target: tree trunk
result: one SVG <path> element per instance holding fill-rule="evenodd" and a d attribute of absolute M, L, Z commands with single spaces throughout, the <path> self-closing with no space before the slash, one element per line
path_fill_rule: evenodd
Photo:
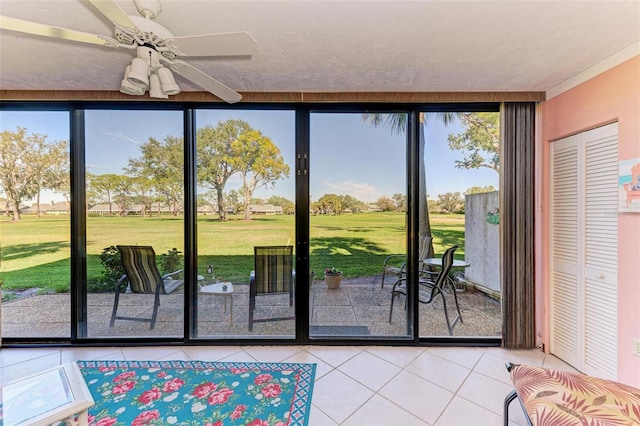
<path fill-rule="evenodd" d="M 40 206 L 40 190 L 37 191 L 36 203 L 36 207 L 37 217 L 41 217 Z"/>
<path fill-rule="evenodd" d="M 223 199 L 223 186 L 217 185 L 216 186 L 216 192 L 217 196 L 218 208 L 219 220 L 222 221 L 226 220 L 226 210 Z"/>
<path fill-rule="evenodd" d="M 251 219 L 251 213 L 249 207 L 250 202 L 252 193 L 251 195 L 247 192 L 245 187 L 244 206 L 244 220 L 246 221 L 250 221 Z"/>
<path fill-rule="evenodd" d="M 13 200 L 13 220 L 14 222 L 18 222 L 21 221 L 19 206 L 19 200 Z"/>
<path fill-rule="evenodd" d="M 421 120 L 421 124 L 419 132 L 419 156 L 420 160 L 419 177 L 419 228 L 418 226 L 419 236 L 432 236 L 431 231 L 429 213 L 427 199 L 427 195 L 426 174 L 424 156 L 426 143 L 425 136 L 424 121 Z M 433 247 L 433 240 L 431 240 L 428 255 L 427 257 L 433 257 L 434 250 Z"/>

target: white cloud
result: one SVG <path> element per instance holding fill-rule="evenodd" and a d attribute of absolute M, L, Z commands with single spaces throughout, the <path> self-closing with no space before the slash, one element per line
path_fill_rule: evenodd
<path fill-rule="evenodd" d="M 352 181 L 351 179 L 346 181 L 338 182 L 333 182 L 327 181 L 323 182 L 325 187 L 328 188 L 328 192 L 334 192 L 340 195 L 350 195 L 362 201 L 373 201 L 376 197 L 376 188 L 370 184 Z M 322 193 L 317 196 L 323 195 Z"/>
<path fill-rule="evenodd" d="M 106 132 L 105 135 L 117 140 L 138 146 L 140 146 L 144 143 L 134 138 L 132 138 L 122 133 L 117 132 L 119 133 Z"/>

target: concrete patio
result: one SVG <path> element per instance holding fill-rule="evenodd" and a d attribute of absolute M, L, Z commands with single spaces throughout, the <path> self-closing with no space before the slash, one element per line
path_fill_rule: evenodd
<path fill-rule="evenodd" d="M 328 289 L 323 280 L 314 280 L 310 295 L 310 324 L 325 326 L 366 326 L 371 337 L 394 337 L 407 335 L 404 298 L 396 298 L 392 322 L 388 322 L 389 316 L 391 285 L 380 286 L 380 276 L 344 280 L 339 289 Z M 2 303 L 2 334 L 3 338 L 18 337 L 69 337 L 70 294 L 47 294 L 28 297 Z M 114 297 L 112 293 L 89 293 L 88 298 L 88 338 L 97 338 L 148 336 L 164 336 L 181 337 L 183 333 L 183 294 L 162 295 L 155 329 L 150 331 L 148 322 L 117 320 L 113 328 L 109 326 Z M 207 296 L 198 298 L 198 338 L 236 337 L 294 336 L 294 320 L 255 323 L 253 331 L 248 331 L 248 312 L 249 298 L 247 285 L 235 285 L 233 296 L 233 326 L 230 320 L 231 307 L 229 302 L 225 314 L 224 297 Z M 478 336 L 501 337 L 501 310 L 499 302 L 478 291 L 465 291 L 457 293 L 464 323 L 457 323 L 453 330 L 454 336 Z M 440 300 L 434 305 L 420 305 L 420 336 L 448 336 L 442 304 Z M 123 294 L 120 299 L 119 315 L 150 318 L 153 304 L 153 296 L 135 294 Z M 287 295 L 258 297 L 255 318 L 293 316 L 293 307 L 289 307 Z M 455 316 L 454 296 L 449 292 L 446 296 L 450 319 Z"/>

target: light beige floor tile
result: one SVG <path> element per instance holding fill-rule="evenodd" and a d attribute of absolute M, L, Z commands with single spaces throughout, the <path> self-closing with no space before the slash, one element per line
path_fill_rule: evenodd
<path fill-rule="evenodd" d="M 382 388 L 378 393 L 429 424 L 433 424 L 441 414 L 452 398 L 454 394 L 412 373 L 403 371 Z"/>
<path fill-rule="evenodd" d="M 339 424 L 335 422 L 319 409 L 319 408 L 312 404 L 310 413 L 309 418 L 309 426 L 332 426 Z"/>
<path fill-rule="evenodd" d="M 296 346 L 248 346 L 243 348 L 244 351 L 250 354 L 253 358 L 262 362 L 281 362 L 290 357 L 293 356 L 302 350 Z"/>
<path fill-rule="evenodd" d="M 459 391 L 458 395 L 501 416 L 503 409 L 503 404 L 505 396 L 513 390 L 513 386 L 509 385 L 497 380 L 476 372 L 472 372 Z"/>
<path fill-rule="evenodd" d="M 316 364 L 316 368 L 315 379 L 316 380 L 332 371 L 334 368 L 320 359 L 314 356 L 305 350 L 301 350 L 301 351 L 291 357 L 286 359 L 285 362 L 296 363 L 309 363 Z"/>
<path fill-rule="evenodd" d="M 471 370 L 454 363 L 433 355 L 428 351 L 423 353 L 411 363 L 407 366 L 405 370 L 413 373 L 452 392 L 456 392 L 469 374 Z"/>
<path fill-rule="evenodd" d="M 120 348 L 114 347 L 97 347 L 93 348 L 81 347 L 75 348 L 61 348 L 61 363 L 83 360 L 85 361 L 98 360 L 124 360 L 123 354 Z"/>
<path fill-rule="evenodd" d="M 503 422 L 502 416 L 496 414 L 463 398 L 455 396 L 442 415 L 435 424 L 435 426 L 502 426 Z"/>
<path fill-rule="evenodd" d="M 232 354 L 224 358 L 220 359 L 220 361 L 229 362 L 252 362 L 263 361 L 253 357 L 248 353 L 246 351 L 242 350 L 242 351 L 235 353 Z"/>
<path fill-rule="evenodd" d="M 204 361 L 218 361 L 225 358 L 230 357 L 236 354 L 244 353 L 241 347 L 237 346 L 195 346 L 191 347 L 186 347 L 182 350 L 188 355 L 191 360 Z"/>
<path fill-rule="evenodd" d="M 543 364 L 543 368 L 555 369 L 568 372 L 575 373 L 581 373 L 577 369 L 551 354 L 546 354 Z"/>
<path fill-rule="evenodd" d="M 335 370 L 316 381 L 313 392 L 313 400 L 315 405 L 334 421 L 340 424 L 343 422 L 366 402 L 374 394 L 371 390 L 337 370 Z"/>
<path fill-rule="evenodd" d="M 512 384 L 509 373 L 506 368 L 505 363 L 505 359 L 492 353 L 489 351 L 484 354 L 475 367 L 474 371 L 483 374 L 488 377 L 490 377 L 510 385 Z"/>
<path fill-rule="evenodd" d="M 165 356 L 158 359 L 160 361 L 170 361 L 175 360 L 186 361 L 190 361 L 191 359 L 184 351 L 180 350 L 180 351 L 168 354 Z"/>
<path fill-rule="evenodd" d="M 405 347 L 383 346 L 373 346 L 366 348 L 367 352 L 371 353 L 402 368 L 406 367 L 409 364 L 425 351 L 425 348 L 417 347 Z"/>
<path fill-rule="evenodd" d="M 485 352 L 487 348 L 466 348 L 444 347 L 432 347 L 428 349 L 428 353 L 458 364 L 469 369 L 473 369 L 482 356 Z"/>
<path fill-rule="evenodd" d="M 375 391 L 377 391 L 402 370 L 395 365 L 365 351 L 364 351 L 339 366 L 338 369 L 350 377 L 356 380 L 360 383 Z"/>
<path fill-rule="evenodd" d="M 13 363 L 0 369 L 0 387 L 7 383 L 13 382 L 21 379 L 41 372 L 44 370 L 55 367 L 60 365 L 60 355 L 59 350 L 55 350 L 47 355 L 29 359 L 19 363 Z"/>
<path fill-rule="evenodd" d="M 344 425 L 357 425 L 380 426 L 396 426 L 429 425 L 415 416 L 384 398 L 376 394 L 342 424 Z"/>
<path fill-rule="evenodd" d="M 516 350 L 500 348 L 487 348 L 487 353 L 497 357 L 501 357 L 506 362 L 510 362 L 516 364 L 526 364 L 541 367 L 544 361 L 545 355 L 542 351 L 536 349 L 528 350 Z"/>
<path fill-rule="evenodd" d="M 338 366 L 357 355 L 357 354 L 366 349 L 364 347 L 342 346 L 314 346 L 307 349 L 308 352 L 324 361 L 334 367 Z"/>
<path fill-rule="evenodd" d="M 171 354 L 179 354 L 181 352 L 181 348 L 177 347 L 163 347 L 130 347 L 122 348 L 122 351 L 126 360 L 131 361 L 142 361 L 146 360 L 153 361 L 163 359 L 169 359 Z"/>
<path fill-rule="evenodd" d="M 29 348 L 2 348 L 0 351 L 0 368 L 3 368 L 12 364 L 14 364 L 45 356 L 49 356 L 53 354 L 59 354 L 61 349 L 55 348 L 44 348 L 40 349 L 36 348 L 33 349 Z"/>

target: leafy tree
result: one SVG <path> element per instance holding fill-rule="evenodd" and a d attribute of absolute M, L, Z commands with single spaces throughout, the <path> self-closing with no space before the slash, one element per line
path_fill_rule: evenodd
<path fill-rule="evenodd" d="M 357 213 L 362 211 L 366 208 L 366 204 L 363 202 L 350 195 L 340 195 L 343 211 L 348 209 L 352 212 Z"/>
<path fill-rule="evenodd" d="M 240 135 L 252 129 L 246 121 L 237 119 L 231 119 L 224 122 L 219 122 L 214 129 L 210 124 L 199 129 L 197 135 L 197 168 L 198 180 L 200 184 L 216 191 L 219 220 L 226 220 L 226 207 L 223 192 L 229 178 L 238 171 L 234 157 L 232 143 L 237 140 Z"/>
<path fill-rule="evenodd" d="M 499 173 L 499 154 L 500 150 L 499 135 L 499 114 L 494 112 L 482 112 L 478 113 L 461 113 L 457 115 L 465 129 L 463 133 L 459 134 L 450 134 L 448 137 L 449 146 L 451 150 L 456 150 L 463 151 L 464 155 L 463 159 L 455 161 L 457 168 L 466 169 L 489 168 Z"/>
<path fill-rule="evenodd" d="M 381 196 L 376 202 L 376 203 L 381 210 L 384 211 L 394 211 L 395 209 L 395 205 L 394 201 L 390 198 L 386 196 Z"/>
<path fill-rule="evenodd" d="M 11 202 L 13 206 L 13 221 L 20 221 L 20 203 L 35 196 L 43 189 L 55 189 L 62 185 L 63 179 L 68 162 L 62 153 L 67 152 L 67 142 L 61 142 L 47 143 L 46 135 L 36 134 L 28 134 L 25 128 L 18 127 L 15 132 L 2 130 L 0 144 L 0 184 L 7 199 L 7 207 Z"/>
<path fill-rule="evenodd" d="M 124 216 L 127 214 L 129 203 L 129 196 L 133 185 L 133 181 L 131 177 L 124 175 L 119 177 L 120 179 L 116 187 L 117 196 L 114 198 L 117 204 L 119 209 L 119 216 Z M 140 177 L 137 178 L 140 179 Z"/>
<path fill-rule="evenodd" d="M 280 196 L 272 195 L 266 202 L 275 206 L 279 206 L 283 208 L 283 212 L 286 214 L 293 214 L 295 211 L 295 204 L 291 201 L 284 197 Z"/>
<path fill-rule="evenodd" d="M 240 192 L 232 188 L 231 190 L 224 194 L 225 203 L 228 207 L 232 209 L 233 212 L 237 213 L 242 211 L 242 206 L 243 204 L 241 200 L 241 196 Z"/>
<path fill-rule="evenodd" d="M 459 213 L 464 212 L 464 199 L 460 193 L 460 192 L 450 192 L 438 195 L 438 206 L 441 211 L 448 213 Z"/>
<path fill-rule="evenodd" d="M 70 184 L 69 173 L 69 161 L 68 142 L 62 141 L 54 144 L 46 144 L 32 148 L 38 149 L 32 160 L 32 166 L 35 172 L 35 177 L 34 182 L 36 186 L 36 208 L 37 216 L 40 217 L 40 199 L 41 191 L 45 189 L 57 190 L 64 189 Z"/>
<path fill-rule="evenodd" d="M 137 159 L 129 158 L 127 172 L 136 177 L 143 177 L 149 179 L 153 182 L 155 189 L 171 207 L 173 215 L 177 216 L 182 206 L 184 169 L 183 164 L 183 142 L 182 138 L 168 135 L 162 141 L 151 138 L 141 146 L 142 157 Z"/>
<path fill-rule="evenodd" d="M 421 125 L 419 133 L 419 158 L 421 158 L 419 174 L 419 222 L 418 227 L 419 235 L 428 236 L 432 236 L 429 217 L 429 211 L 427 208 L 427 195 L 426 172 L 424 162 L 424 155 L 426 143 L 425 136 L 425 128 L 428 124 L 428 118 L 434 116 L 446 126 L 453 121 L 455 114 L 443 112 L 439 113 L 426 115 L 422 112 L 419 118 Z M 393 133 L 405 134 L 408 124 L 408 115 L 404 113 L 384 114 L 372 113 L 363 114 L 364 121 L 377 127 L 382 126 L 388 127 Z M 429 249 L 429 257 L 433 252 L 433 244 L 431 241 Z"/>
<path fill-rule="evenodd" d="M 321 213 L 328 214 L 341 214 L 343 209 L 341 197 L 335 194 L 324 194 L 317 202 L 316 207 Z"/>
<path fill-rule="evenodd" d="M 134 202 L 140 205 L 141 209 L 140 213 L 141 217 L 146 217 L 147 211 L 151 212 L 151 207 L 153 200 L 153 182 L 147 177 L 140 176 L 129 178 L 130 185 L 129 186 L 129 191 L 131 192 Z"/>
<path fill-rule="evenodd" d="M 468 188 L 464 193 L 464 195 L 493 192 L 497 190 L 491 185 L 483 187 L 477 186 L 476 186 Z"/>
<path fill-rule="evenodd" d="M 90 185 L 93 193 L 97 198 L 101 202 L 107 203 L 109 208 L 109 215 L 112 215 L 112 202 L 118 191 L 121 181 L 125 176 L 110 173 L 98 175 L 91 175 L 90 180 Z"/>
<path fill-rule="evenodd" d="M 392 199 L 395 205 L 395 210 L 398 211 L 406 211 L 406 196 L 403 194 L 399 193 L 395 193 L 394 195 L 393 193 Z"/>
<path fill-rule="evenodd" d="M 242 133 L 231 144 L 233 154 L 232 161 L 234 167 L 240 175 L 243 183 L 244 207 L 244 214 L 245 220 L 250 220 L 249 206 L 253 193 L 260 187 L 274 187 L 276 181 L 289 176 L 290 168 L 285 162 L 279 148 L 269 138 L 264 136 L 261 132 L 251 129 Z"/>

